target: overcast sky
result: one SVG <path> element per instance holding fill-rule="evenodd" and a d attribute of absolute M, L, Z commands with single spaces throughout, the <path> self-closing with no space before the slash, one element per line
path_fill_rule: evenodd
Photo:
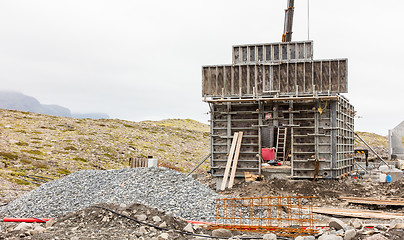
<path fill-rule="evenodd" d="M 287 4 L 286 0 L 215 1 L 211 0 L 197 1 L 174 0 L 170 1 L 102 0 L 1 0 L 0 8 L 0 90 L 13 90 L 35 97 L 43 104 L 58 104 L 69 108 L 74 112 L 104 112 L 115 118 L 137 121 L 173 118 L 189 118 L 204 122 L 208 119 L 208 107 L 201 99 L 201 65 L 231 64 L 231 46 L 238 44 L 280 42 L 283 29 L 284 11 Z M 354 106 L 360 118 L 356 118 L 355 130 L 373 132 L 384 135 L 404 119 L 403 97 L 404 87 L 403 61 L 404 51 L 403 43 L 404 1 L 400 0 L 310 0 L 310 39 L 314 41 L 314 55 L 315 59 L 349 58 L 349 93 L 345 94 Z M 308 39 L 307 10 L 307 0 L 296 0 L 293 40 L 299 41 Z"/>

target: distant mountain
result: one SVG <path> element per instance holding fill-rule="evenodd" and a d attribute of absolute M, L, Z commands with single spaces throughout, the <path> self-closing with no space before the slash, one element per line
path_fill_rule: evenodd
<path fill-rule="evenodd" d="M 33 112 L 37 113 L 63 117 L 83 118 L 100 119 L 109 119 L 108 115 L 104 113 L 84 113 L 76 114 L 71 112 L 70 109 L 57 105 L 50 105 L 42 104 L 36 99 L 34 97 L 28 96 L 18 92 L 6 91 L 0 91 L 0 108 L 12 110 L 16 110 L 28 112 Z"/>

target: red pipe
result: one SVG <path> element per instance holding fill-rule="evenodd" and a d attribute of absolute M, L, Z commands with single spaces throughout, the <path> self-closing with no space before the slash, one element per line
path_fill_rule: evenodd
<path fill-rule="evenodd" d="M 0 220 L 0 221 L 5 222 L 26 222 L 30 223 L 37 222 L 41 223 L 42 221 L 42 223 L 48 221 L 53 218 L 4 218 Z"/>
<path fill-rule="evenodd" d="M 204 222 L 200 221 L 186 220 L 188 223 L 197 224 L 207 225 L 211 225 L 215 223 L 211 222 Z"/>

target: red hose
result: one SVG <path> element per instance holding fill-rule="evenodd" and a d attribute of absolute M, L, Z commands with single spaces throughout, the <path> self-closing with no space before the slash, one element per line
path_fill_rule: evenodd
<path fill-rule="evenodd" d="M 188 223 L 197 224 L 207 225 L 211 225 L 215 223 L 211 222 L 204 222 L 200 221 L 186 220 Z"/>
<path fill-rule="evenodd" d="M 27 223 L 39 222 L 39 223 L 48 221 L 52 218 L 4 218 L 0 221 L 5 222 L 29 222 Z"/>

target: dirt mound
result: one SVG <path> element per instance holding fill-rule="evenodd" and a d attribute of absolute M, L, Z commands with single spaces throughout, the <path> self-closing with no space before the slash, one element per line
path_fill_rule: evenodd
<path fill-rule="evenodd" d="M 338 201 L 339 197 L 349 196 L 362 197 L 368 197 L 379 198 L 383 197 L 396 198 L 404 198 L 404 180 L 402 180 L 388 184 L 363 180 L 350 179 L 334 180 L 321 180 L 317 181 L 301 180 L 277 179 L 272 179 L 259 182 L 243 183 L 237 184 L 230 190 L 225 190 L 219 194 L 232 195 L 238 197 L 269 196 L 288 196 L 292 195 L 311 196 L 317 197 L 315 203 L 322 205 L 339 205 L 342 201 Z"/>
<path fill-rule="evenodd" d="M 168 235 L 168 239 L 192 239 L 194 237 L 167 230 L 163 230 L 142 224 L 101 208 L 90 207 L 85 209 L 62 216 L 54 219 L 54 223 L 46 228 L 46 232 L 36 234 L 32 236 L 25 231 L 13 231 L 15 225 L 6 230 L 6 232 L 0 235 L 0 239 L 16 237 L 27 237 L 31 239 L 111 239 L 150 239 L 164 234 Z M 104 207 L 119 213 L 152 225 L 159 226 L 165 229 L 183 230 L 188 224 L 185 220 L 169 215 L 157 209 L 148 207 L 140 204 L 134 204 L 129 206 L 109 204 L 100 204 L 96 206 Z M 194 232 L 202 233 L 202 228 Z"/>

